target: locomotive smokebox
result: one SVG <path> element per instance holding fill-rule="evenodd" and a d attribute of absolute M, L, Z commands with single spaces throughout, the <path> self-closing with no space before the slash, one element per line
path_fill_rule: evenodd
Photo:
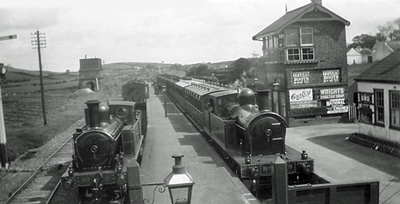
<path fill-rule="evenodd" d="M 268 89 L 264 89 L 266 90 L 259 90 L 255 91 L 257 92 L 257 103 L 259 107 L 260 112 L 262 110 L 268 110 L 269 105 L 270 107 L 269 101 L 268 99 L 270 90 Z"/>

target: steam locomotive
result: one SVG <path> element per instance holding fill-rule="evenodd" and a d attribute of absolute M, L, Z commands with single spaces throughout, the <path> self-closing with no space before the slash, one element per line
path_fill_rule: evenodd
<path fill-rule="evenodd" d="M 256 94 L 250 89 L 246 88 L 240 91 L 221 86 L 215 84 L 206 83 L 202 80 L 186 79 L 182 79 L 175 76 L 165 75 L 159 75 L 156 82 L 161 86 L 166 86 L 166 93 L 189 117 L 197 127 L 217 148 L 227 163 L 242 181 L 249 183 L 249 188 L 252 192 L 257 194 L 260 189 L 264 187 L 268 187 L 271 183 L 272 165 L 278 156 L 285 160 L 287 164 L 288 180 L 290 185 L 307 183 L 313 178 L 314 162 L 312 158 L 310 158 L 305 150 L 301 153 L 285 145 L 285 139 L 287 123 L 283 117 L 266 109 L 268 92 L 259 92 L 257 95 L 258 104 L 256 104 Z"/>
<path fill-rule="evenodd" d="M 129 82 L 124 85 L 122 90 L 124 101 L 110 101 L 103 103 L 97 100 L 90 100 L 86 102 L 85 117 L 86 125 L 81 128 L 77 129 L 73 136 L 74 152 L 72 156 L 72 163 L 68 170 L 64 174 L 61 179 L 62 185 L 64 189 L 68 190 L 74 187 L 78 187 L 79 195 L 83 203 L 131 203 L 133 192 L 131 186 L 135 186 L 137 181 L 134 178 L 138 175 L 135 171 L 138 167 L 141 160 L 144 142 L 146 125 L 141 125 L 147 121 L 146 114 L 146 100 L 148 97 L 148 88 L 145 83 L 133 82 Z M 135 96 L 133 96 L 128 92 L 133 92 Z"/>

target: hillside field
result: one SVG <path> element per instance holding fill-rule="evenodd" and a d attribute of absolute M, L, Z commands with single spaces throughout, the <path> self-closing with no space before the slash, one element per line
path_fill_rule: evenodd
<path fill-rule="evenodd" d="M 106 77 L 103 81 L 103 90 L 100 92 L 91 92 L 78 90 L 79 81 L 79 77 L 78 73 L 57 73 L 47 72 L 43 73 L 45 107 L 47 123 L 45 126 L 44 121 L 41 96 L 39 72 L 35 72 L 24 70 L 12 69 L 7 72 L 6 78 L 1 87 L 7 143 L 9 161 L 13 161 L 21 155 L 31 149 L 38 148 L 58 134 L 62 132 L 78 120 L 84 118 L 85 101 L 95 99 L 104 101 L 120 93 L 120 89 L 122 81 L 117 78 Z"/>

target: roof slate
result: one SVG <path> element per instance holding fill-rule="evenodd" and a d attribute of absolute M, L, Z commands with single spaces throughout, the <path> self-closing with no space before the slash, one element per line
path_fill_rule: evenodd
<path fill-rule="evenodd" d="M 369 69 L 364 72 L 357 77 L 356 76 L 355 81 L 364 81 L 379 82 L 400 83 L 400 49 L 395 51 L 389 55 L 385 58 L 378 62 Z"/>
<path fill-rule="evenodd" d="M 388 40 L 387 45 L 390 47 L 394 50 L 400 49 L 400 41 L 389 41 Z"/>
<path fill-rule="evenodd" d="M 253 40 L 259 40 L 258 38 L 264 35 L 266 35 L 270 33 L 278 31 L 279 32 L 282 28 L 290 23 L 296 22 L 295 21 L 295 19 L 304 14 L 311 11 L 316 8 L 317 8 L 332 15 L 332 19 L 339 20 L 343 22 L 345 24 L 349 26 L 350 22 L 342 18 L 336 14 L 321 5 L 320 5 L 316 3 L 310 3 L 308 4 L 288 12 L 284 15 L 268 26 L 252 37 Z"/>

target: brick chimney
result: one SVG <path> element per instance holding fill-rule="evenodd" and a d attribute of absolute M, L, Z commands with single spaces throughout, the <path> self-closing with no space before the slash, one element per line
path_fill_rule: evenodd
<path fill-rule="evenodd" d="M 322 0 L 311 0 L 311 2 L 317 4 L 322 5 Z"/>

